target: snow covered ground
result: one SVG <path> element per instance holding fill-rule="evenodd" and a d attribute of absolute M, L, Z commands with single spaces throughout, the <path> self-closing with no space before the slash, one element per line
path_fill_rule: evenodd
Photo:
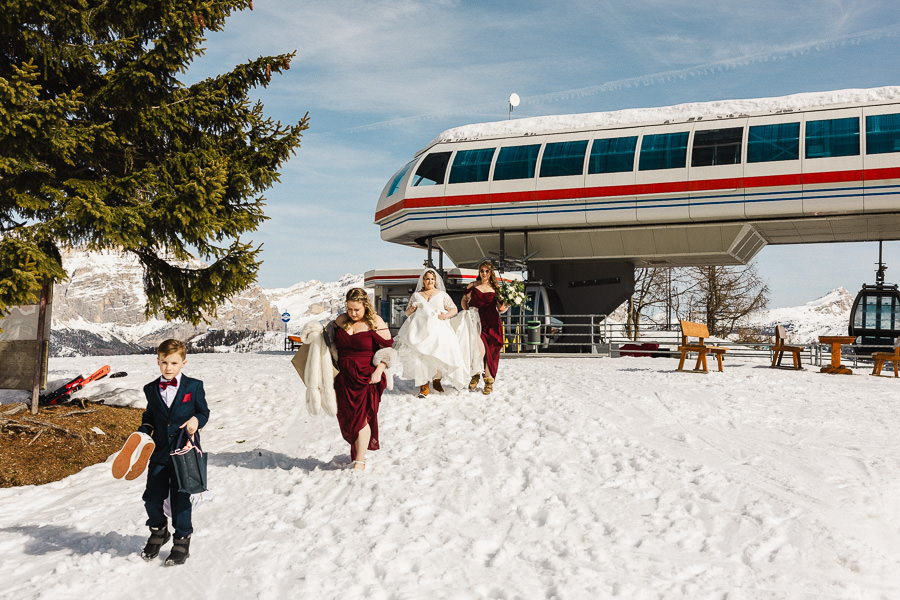
<path fill-rule="evenodd" d="M 360 474 L 341 468 L 350 459 L 335 420 L 306 414 L 301 381 L 283 354 L 190 355 L 185 373 L 205 379 L 212 414 L 203 442 L 211 454 L 209 480 L 215 497 L 195 510 L 191 557 L 184 567 L 164 568 L 162 558 L 146 563 L 138 555 L 147 535 L 142 504 L 143 478 L 130 482 L 111 478 L 109 460 L 52 485 L 0 489 L 0 597 L 5 599 L 242 598 L 378 599 L 479 598 L 900 599 L 900 380 L 870 377 L 862 367 L 851 376 L 775 370 L 751 359 L 727 358 L 724 373 L 675 373 L 675 359 L 579 357 L 502 359 L 494 395 L 451 392 L 417 400 L 411 382 L 402 381 L 384 399 L 380 416 L 382 450 L 369 454 L 369 468 Z M 141 406 L 141 385 L 158 374 L 151 355 L 102 359 L 130 376 L 91 384 L 83 394 Z M 51 358 L 51 380 L 93 371 L 101 358 Z"/>

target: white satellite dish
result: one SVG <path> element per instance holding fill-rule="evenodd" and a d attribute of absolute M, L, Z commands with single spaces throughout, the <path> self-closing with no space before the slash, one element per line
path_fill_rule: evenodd
<path fill-rule="evenodd" d="M 508 102 L 509 100 L 509 114 L 508 118 L 511 119 L 511 114 L 514 107 L 518 106 L 520 102 L 520 96 L 516 93 L 512 93 L 509 97 Z"/>

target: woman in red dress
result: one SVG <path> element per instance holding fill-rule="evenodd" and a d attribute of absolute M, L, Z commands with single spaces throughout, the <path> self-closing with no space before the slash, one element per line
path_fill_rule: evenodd
<path fill-rule="evenodd" d="M 342 436 L 351 446 L 352 469 L 365 469 L 365 451 L 379 449 L 377 414 L 382 394 L 386 386 L 384 371 L 390 364 L 390 351 L 378 352 L 393 346 L 389 328 L 375 312 L 365 290 L 360 288 L 353 288 L 345 295 L 346 312 L 338 316 L 335 322 L 334 344 L 337 350 L 339 372 L 334 381 L 337 406 L 337 416 Z"/>
<path fill-rule="evenodd" d="M 461 303 L 463 309 L 477 308 L 481 323 L 481 338 L 484 345 L 485 353 L 484 387 L 483 394 L 487 395 L 491 393 L 498 368 L 499 357 L 503 344 L 503 335 L 500 314 L 506 311 L 508 307 L 502 304 L 497 293 L 499 288 L 491 261 L 482 261 L 478 268 L 478 280 L 469 285 Z M 480 376 L 477 372 L 472 377 L 468 387 L 472 391 L 476 391 Z"/>

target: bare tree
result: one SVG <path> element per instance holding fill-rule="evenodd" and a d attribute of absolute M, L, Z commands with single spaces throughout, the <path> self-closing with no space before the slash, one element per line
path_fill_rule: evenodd
<path fill-rule="evenodd" d="M 662 268 L 636 268 L 634 278 L 635 282 L 634 291 L 627 301 L 626 310 L 626 321 L 625 328 L 627 337 L 632 340 L 637 340 L 640 333 L 641 318 L 646 315 L 647 308 L 665 306 L 670 293 L 669 283 L 670 267 Z"/>
<path fill-rule="evenodd" d="M 625 335 L 632 340 L 637 340 L 640 334 L 642 319 L 647 319 L 651 308 L 665 309 L 667 322 L 682 318 L 692 321 L 705 322 L 712 335 L 724 337 L 735 332 L 745 317 L 768 306 L 768 287 L 752 263 L 746 266 L 723 266 L 639 268 L 635 270 L 635 288 L 626 305 Z"/>
<path fill-rule="evenodd" d="M 684 273 L 682 294 L 686 296 L 689 312 L 702 316 L 711 334 L 722 337 L 732 334 L 745 317 L 768 306 L 768 284 L 759 276 L 754 263 L 742 267 L 720 266 L 686 267 Z M 699 320 L 695 317 L 689 320 Z"/>

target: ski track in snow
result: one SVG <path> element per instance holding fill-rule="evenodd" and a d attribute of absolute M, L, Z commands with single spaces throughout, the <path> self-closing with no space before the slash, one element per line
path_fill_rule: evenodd
<path fill-rule="evenodd" d="M 161 558 L 146 564 L 138 555 L 147 535 L 141 496 L 145 480 L 113 480 L 109 461 L 45 486 L 0 489 L 0 598 L 114 598 L 185 594 L 193 598 L 496 598 L 757 599 L 795 598 L 900 599 L 900 443 L 897 436 L 899 381 L 867 376 L 862 366 L 850 377 L 822 375 L 812 366 L 801 372 L 773 370 L 753 360 L 727 359 L 724 373 L 676 373 L 673 359 L 595 357 L 502 359 L 493 395 L 448 390 L 419 400 L 412 382 L 397 379 L 395 390 L 385 393 L 380 412 L 381 450 L 368 454 L 368 469 L 360 474 L 344 469 L 350 454 L 333 418 L 306 413 L 302 384 L 285 355 L 189 355 L 185 373 L 204 379 L 212 415 L 202 437 L 210 456 L 209 481 L 215 497 L 195 509 L 191 556 L 184 567 L 163 568 Z M 92 383 L 80 395 L 143 406 L 141 387 L 157 373 L 151 356 L 108 357 L 113 370 L 128 370 L 128 377 Z M 99 358 L 51 359 L 51 381 L 95 370 Z"/>

